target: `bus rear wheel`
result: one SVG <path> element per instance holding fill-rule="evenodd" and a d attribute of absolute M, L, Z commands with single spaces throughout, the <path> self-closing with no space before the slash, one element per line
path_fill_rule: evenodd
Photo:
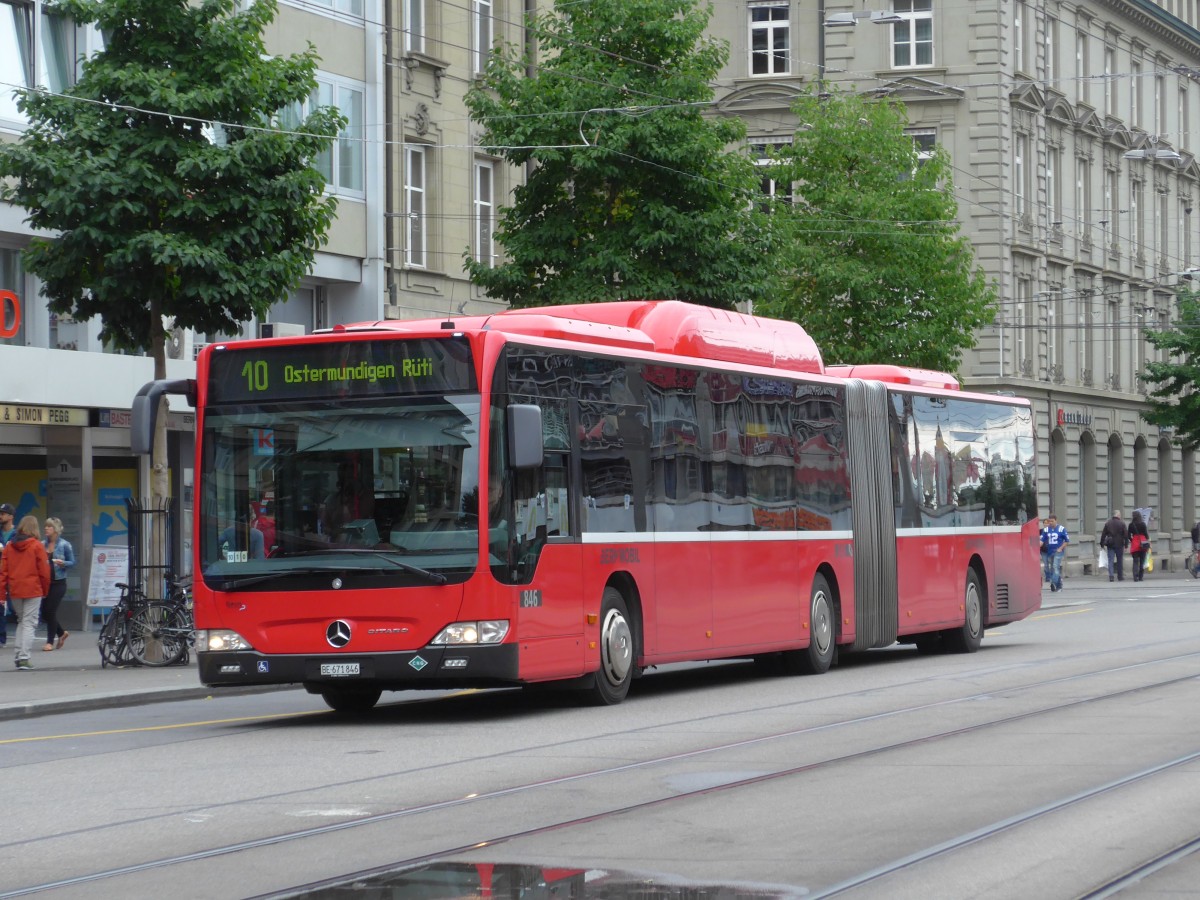
<path fill-rule="evenodd" d="M 828 582 L 823 575 L 817 574 L 814 578 L 810 597 L 809 626 L 809 643 L 806 648 L 783 652 L 780 662 L 785 673 L 792 674 L 822 674 L 832 666 L 836 652 L 836 634 L 837 630 L 836 609 Z"/>
<path fill-rule="evenodd" d="M 950 629 L 942 633 L 943 641 L 947 650 L 957 653 L 971 653 L 977 651 L 981 645 L 984 631 L 984 593 L 977 574 L 973 569 L 968 569 L 964 594 L 964 604 L 965 621 L 961 627 Z"/>
<path fill-rule="evenodd" d="M 594 684 L 589 696 L 590 701 L 595 705 L 611 705 L 619 703 L 627 696 L 634 673 L 636 659 L 634 637 L 626 603 L 620 591 L 610 586 L 605 588 L 602 598 L 600 624 L 600 667 L 594 677 Z"/>
<path fill-rule="evenodd" d="M 362 713 L 371 710 L 377 703 L 382 693 L 381 689 L 364 688 L 328 687 L 322 689 L 320 693 L 325 702 L 331 709 L 340 713 Z"/>

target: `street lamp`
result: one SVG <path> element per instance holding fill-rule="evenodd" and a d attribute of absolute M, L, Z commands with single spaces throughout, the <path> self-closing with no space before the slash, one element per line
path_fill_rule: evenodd
<path fill-rule="evenodd" d="M 1126 151 L 1123 155 L 1123 159 L 1137 160 L 1151 159 L 1178 162 L 1182 162 L 1182 156 L 1175 150 L 1164 148 L 1143 148 Z"/>
<path fill-rule="evenodd" d="M 829 13 L 822 24 L 827 28 L 852 27 L 857 25 L 858 20 L 869 18 L 873 24 L 894 24 L 906 21 L 903 16 L 893 11 L 862 11 Z"/>

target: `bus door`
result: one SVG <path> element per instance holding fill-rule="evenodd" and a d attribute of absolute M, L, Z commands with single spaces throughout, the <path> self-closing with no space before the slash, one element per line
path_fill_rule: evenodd
<path fill-rule="evenodd" d="M 494 428 L 492 444 L 493 461 L 488 474 L 489 516 L 489 555 L 494 576 L 513 590 L 517 639 L 522 643 L 520 675 L 526 679 L 583 670 L 582 636 L 584 621 L 581 561 L 570 488 L 570 452 L 565 436 L 565 401 L 541 400 L 544 454 L 542 466 L 516 470 L 504 464 L 504 441 L 496 438 L 507 433 L 506 428 Z M 493 423 L 503 420 L 503 411 L 493 413 Z"/>

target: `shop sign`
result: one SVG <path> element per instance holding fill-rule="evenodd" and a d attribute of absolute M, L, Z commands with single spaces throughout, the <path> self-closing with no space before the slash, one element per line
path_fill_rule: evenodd
<path fill-rule="evenodd" d="M 0 424 L 41 425 L 88 426 L 88 410 L 58 407 L 53 407 L 13 404 L 0 404 Z"/>
<path fill-rule="evenodd" d="M 12 338 L 18 334 L 21 322 L 21 309 L 20 300 L 14 292 L 6 290 L 0 290 L 0 339 Z"/>
<path fill-rule="evenodd" d="M 1089 427 L 1092 425 L 1092 416 L 1090 413 L 1076 412 L 1068 412 L 1062 408 L 1058 408 L 1057 413 L 1057 426 L 1074 425 Z"/>
<path fill-rule="evenodd" d="M 131 410 L 108 409 L 99 410 L 99 417 L 98 426 L 104 428 L 131 428 L 132 416 Z"/>

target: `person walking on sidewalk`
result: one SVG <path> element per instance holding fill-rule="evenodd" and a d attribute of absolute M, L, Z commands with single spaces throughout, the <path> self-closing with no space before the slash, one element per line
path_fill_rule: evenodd
<path fill-rule="evenodd" d="M 41 619 L 46 625 L 47 641 L 42 651 L 50 651 L 61 648 L 70 634 L 62 628 L 58 618 L 58 609 L 65 595 L 67 585 L 66 580 L 68 570 L 76 565 L 76 561 L 72 546 L 62 535 L 62 523 L 60 519 L 50 516 L 45 522 L 44 531 L 45 537 L 43 543 L 50 561 L 52 578 L 49 591 L 42 602 L 40 612 Z"/>
<path fill-rule="evenodd" d="M 1191 531 L 1192 547 L 1192 556 L 1190 560 L 1189 570 L 1194 578 L 1200 578 L 1200 520 L 1193 527 Z"/>
<path fill-rule="evenodd" d="M 15 526 L 14 522 L 15 508 L 9 503 L 0 503 L 0 553 L 4 546 L 15 534 Z M 6 602 L 7 598 L 4 592 L 0 592 L 0 647 L 7 644 L 7 626 L 6 622 L 7 614 Z"/>
<path fill-rule="evenodd" d="M 1133 580 L 1136 582 L 1144 580 L 1144 570 L 1147 553 L 1150 549 L 1150 541 L 1147 527 L 1139 511 L 1135 510 L 1128 530 L 1130 551 L 1134 566 L 1134 575 Z"/>
<path fill-rule="evenodd" d="M 1110 582 L 1114 581 L 1114 575 L 1118 581 L 1124 581 L 1123 562 L 1125 548 L 1128 543 L 1127 529 L 1119 510 L 1114 510 L 1111 518 L 1105 523 L 1100 536 L 1100 545 L 1107 550 L 1108 570 L 1108 577 Z"/>
<path fill-rule="evenodd" d="M 1049 518 L 1043 520 L 1041 529 L 1039 534 L 1040 538 L 1040 553 L 1043 572 L 1043 583 L 1051 583 L 1052 567 L 1052 557 L 1048 546 L 1047 539 L 1050 522 Z"/>
<path fill-rule="evenodd" d="M 39 528 L 37 518 L 29 514 L 20 521 L 14 537 L 5 546 L 0 558 L 0 596 L 8 595 L 18 617 L 15 663 L 18 670 L 29 670 L 33 668 L 30 657 L 41 602 L 49 590 L 51 581 L 49 560 L 45 549 L 38 537 Z"/>
<path fill-rule="evenodd" d="M 1050 586 L 1052 592 L 1062 590 L 1062 565 L 1064 560 L 1066 547 L 1070 540 L 1066 527 L 1058 524 L 1055 514 L 1048 517 L 1048 525 L 1045 532 L 1047 549 L 1051 556 L 1051 563 Z"/>

